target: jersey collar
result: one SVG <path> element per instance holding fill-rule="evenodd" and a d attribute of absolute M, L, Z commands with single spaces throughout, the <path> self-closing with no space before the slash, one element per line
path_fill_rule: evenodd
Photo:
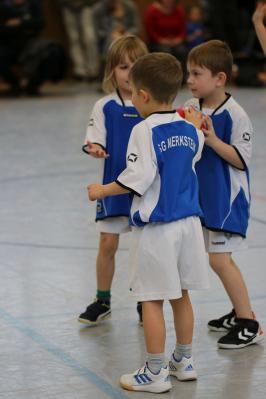
<path fill-rule="evenodd" d="M 158 111 L 152 112 L 152 113 L 148 115 L 148 117 L 154 114 L 169 114 L 176 113 L 176 110 L 173 110 L 169 111 Z"/>
<path fill-rule="evenodd" d="M 226 92 L 227 93 L 225 93 L 227 97 L 226 98 L 216 109 L 215 108 L 211 114 L 212 115 L 214 115 L 231 97 L 231 94 Z M 203 100 L 205 99 L 201 98 L 199 100 L 199 105 L 200 111 L 202 110 Z"/>

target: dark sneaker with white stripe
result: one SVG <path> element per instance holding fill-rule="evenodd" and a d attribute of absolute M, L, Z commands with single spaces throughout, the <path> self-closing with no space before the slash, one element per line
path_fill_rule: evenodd
<path fill-rule="evenodd" d="M 81 323 L 89 325 L 96 325 L 101 321 L 110 317 L 111 315 L 111 308 L 110 303 L 106 303 L 97 299 L 93 302 L 93 303 L 88 306 L 85 312 L 79 315 L 78 320 Z"/>
<path fill-rule="evenodd" d="M 209 321 L 207 325 L 210 331 L 229 331 L 234 327 L 236 323 L 235 322 L 236 314 L 234 308 L 231 312 L 225 315 L 218 319 L 214 319 Z"/>
<path fill-rule="evenodd" d="M 242 319 L 238 318 L 240 319 L 235 319 L 235 326 L 231 328 L 231 330 L 226 335 L 222 337 L 218 340 L 217 344 L 219 348 L 230 349 L 236 349 L 243 348 L 249 345 L 262 341 L 264 337 L 264 333 L 259 324 L 256 320 L 248 319 Z"/>

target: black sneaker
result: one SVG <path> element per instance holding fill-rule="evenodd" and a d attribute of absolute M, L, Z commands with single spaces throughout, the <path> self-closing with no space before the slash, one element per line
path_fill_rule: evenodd
<path fill-rule="evenodd" d="M 248 319 L 235 319 L 236 324 L 226 335 L 222 337 L 218 340 L 217 344 L 219 348 L 230 349 L 234 349 L 243 348 L 249 345 L 256 343 L 264 339 L 264 333 L 259 324 L 256 320 Z"/>
<path fill-rule="evenodd" d="M 235 320 L 236 316 L 234 308 L 231 312 L 225 315 L 218 319 L 210 320 L 207 325 L 210 331 L 229 331 L 236 325 Z"/>
<path fill-rule="evenodd" d="M 100 299 L 96 299 L 93 303 L 88 306 L 85 312 L 79 315 L 78 321 L 84 324 L 91 325 L 96 325 L 101 321 L 110 317 L 111 315 L 111 307 L 109 302 L 109 304 L 99 300 Z"/>
<path fill-rule="evenodd" d="M 141 325 L 142 327 L 143 323 L 142 310 L 142 302 L 137 302 L 137 310 L 139 317 L 139 325 Z"/>

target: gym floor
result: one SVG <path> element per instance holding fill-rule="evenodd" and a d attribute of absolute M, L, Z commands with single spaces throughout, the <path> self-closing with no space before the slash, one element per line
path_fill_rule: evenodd
<path fill-rule="evenodd" d="M 81 150 L 91 109 L 95 101 L 103 95 L 93 86 L 69 83 L 54 88 L 45 86 L 41 98 L 0 99 L 0 181 L 1 185 L 0 206 L 0 266 L 1 280 L 0 303 L 0 350 L 1 356 L 0 399 L 101 399 L 152 398 L 153 394 L 127 392 L 119 388 L 118 381 L 121 374 L 134 371 L 142 365 L 145 354 L 143 330 L 138 324 L 136 305 L 127 292 L 129 234 L 121 237 L 112 292 L 112 318 L 91 329 L 78 323 L 77 317 L 93 299 L 95 294 L 95 263 L 98 241 L 94 223 L 95 204 L 87 201 L 86 184 L 97 181 L 98 161 L 89 159 Z M 208 319 L 218 317 L 230 311 L 231 307 L 220 282 L 210 270 L 211 286 L 210 290 L 191 293 L 195 316 L 195 329 L 193 351 L 199 377 L 197 382 L 180 382 L 173 380 L 174 389 L 169 393 L 153 395 L 157 398 L 200 399 L 266 399 L 266 371 L 265 343 L 237 350 L 218 350 L 215 343 L 221 334 L 208 332 L 206 325 Z M 251 172 L 252 207 L 248 238 L 249 250 L 235 254 L 234 258 L 241 268 L 247 283 L 253 308 L 262 326 L 266 329 L 265 303 L 266 299 L 266 170 L 265 155 L 266 149 L 265 118 L 266 91 L 262 89 L 242 89 L 232 88 L 231 92 L 250 115 L 255 130 L 253 158 Z M 173 323 L 169 305 L 165 304 L 168 333 L 166 351 L 169 356 L 175 343 Z M 191 94 L 183 89 L 175 105 L 181 105 Z"/>

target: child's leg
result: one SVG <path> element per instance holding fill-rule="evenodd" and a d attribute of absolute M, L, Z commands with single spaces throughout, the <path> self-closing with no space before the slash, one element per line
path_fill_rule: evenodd
<path fill-rule="evenodd" d="M 120 379 L 120 384 L 124 389 L 136 391 L 143 391 L 155 393 L 160 393 L 169 391 L 172 387 L 169 377 L 169 372 L 167 367 L 164 367 L 164 357 L 165 339 L 166 335 L 164 318 L 163 313 L 163 300 L 157 300 L 153 301 L 148 301 L 142 302 L 143 310 L 143 319 L 144 331 L 147 353 L 146 362 L 143 367 L 131 374 L 122 375 Z"/>
<path fill-rule="evenodd" d="M 232 303 L 238 318 L 253 319 L 251 307 L 248 292 L 243 277 L 239 269 L 233 260 L 230 253 L 209 253 L 209 261 L 212 268 L 221 280 L 228 295 Z"/>
<path fill-rule="evenodd" d="M 97 286 L 98 291 L 106 292 L 110 291 L 115 269 L 115 255 L 118 247 L 119 241 L 119 234 L 105 233 L 100 233 L 100 238 L 98 254 L 96 264 Z"/>
<path fill-rule="evenodd" d="M 251 310 L 249 298 L 246 286 L 240 271 L 232 259 L 230 253 L 211 253 L 209 256 L 211 266 L 220 278 L 227 292 L 235 310 L 236 318 L 232 327 L 230 328 L 228 333 L 220 338 L 217 343 L 219 348 L 233 349 L 242 348 L 260 341 L 264 338 L 264 334 L 258 322 L 253 319 L 253 315 Z M 208 324 L 209 326 L 215 322 L 225 319 L 229 314 L 217 320 L 210 321 Z"/>
<path fill-rule="evenodd" d="M 156 301 L 148 301 L 142 302 L 143 312 L 143 319 L 144 333 L 146 345 L 146 349 L 148 353 L 164 353 L 165 348 L 165 344 L 166 334 L 164 317 L 163 312 L 163 300 L 158 300 Z"/>
<path fill-rule="evenodd" d="M 119 234 L 107 233 L 100 233 L 100 239 L 99 248 L 96 265 L 97 283 L 97 292 L 96 294 L 97 300 L 90 304 L 84 312 L 80 314 L 78 320 L 82 323 L 90 325 L 96 325 L 100 321 L 109 317 L 111 313 L 110 298 L 111 300 L 111 288 L 115 267 L 115 254 L 117 250 L 119 241 Z"/>
<path fill-rule="evenodd" d="M 177 342 L 182 345 L 192 344 L 193 330 L 194 320 L 193 311 L 188 292 L 187 290 L 182 290 L 182 298 L 174 300 L 169 300 L 172 307 L 174 319 L 175 327 Z"/>
<path fill-rule="evenodd" d="M 192 344 L 194 320 L 193 311 L 188 292 L 187 290 L 182 290 L 182 298 L 170 300 L 173 312 L 176 335 L 176 346 L 169 363 L 170 374 L 182 381 L 190 380 L 194 380 L 197 378 L 197 374 L 194 368 L 192 356 Z"/>

